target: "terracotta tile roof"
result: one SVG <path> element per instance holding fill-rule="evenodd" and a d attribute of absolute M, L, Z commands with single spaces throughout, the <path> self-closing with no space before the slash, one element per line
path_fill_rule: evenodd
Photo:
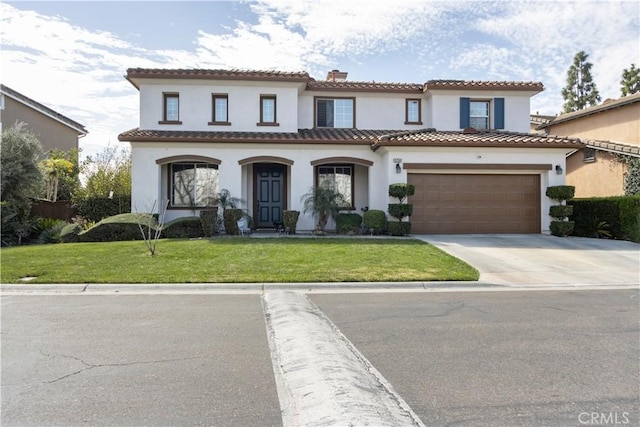
<path fill-rule="evenodd" d="M 636 157 L 640 157 L 640 146 L 623 143 L 608 141 L 592 140 L 588 140 L 584 139 L 582 140 L 586 145 L 587 147 L 609 152 Z"/>
<path fill-rule="evenodd" d="M 412 92 L 420 95 L 423 91 L 423 84 L 403 83 L 386 83 L 382 82 L 336 81 L 318 81 L 311 79 L 307 85 L 307 90 L 314 91 L 329 91 L 333 90 L 340 91 L 352 91 L 356 92 L 360 91 L 383 92 Z"/>
<path fill-rule="evenodd" d="M 520 147 L 581 148 L 585 146 L 579 139 L 544 135 L 495 131 L 445 131 L 437 131 L 433 128 L 414 131 L 342 129 L 301 129 L 297 132 L 287 133 L 246 132 L 194 131 L 176 131 L 142 130 L 135 128 L 119 135 L 119 141 L 140 142 L 196 142 L 219 143 L 261 143 L 322 144 L 344 144 L 369 145 L 374 150 L 382 146 L 415 146 L 423 147 L 434 146 L 467 147 L 485 146 L 500 147 Z"/>
<path fill-rule="evenodd" d="M 544 90 L 544 85 L 540 82 L 493 81 L 478 81 L 456 80 L 429 80 L 424 84 L 425 91 L 435 89 L 474 90 L 519 90 L 541 92 Z"/>
<path fill-rule="evenodd" d="M 398 131 L 382 130 L 332 129 L 301 129 L 297 132 L 242 132 L 220 131 L 178 131 L 144 130 L 136 128 L 123 133 L 118 136 L 119 141 L 140 142 L 221 142 L 254 143 L 258 142 L 303 144 L 308 143 L 357 144 L 370 145 L 380 137 Z"/>
<path fill-rule="evenodd" d="M 126 78 L 133 83 L 132 79 L 143 78 L 179 79 L 183 78 L 194 79 L 244 80 L 263 81 L 307 82 L 310 78 L 307 72 L 288 72 L 265 70 L 241 70 L 233 69 L 229 70 L 219 69 L 157 69 L 135 68 L 128 68 Z"/>
<path fill-rule="evenodd" d="M 471 147 L 485 146 L 498 147 L 536 147 L 559 148 L 580 148 L 585 145 L 577 138 L 561 137 L 535 134 L 488 130 L 477 131 L 470 128 L 463 131 L 438 131 L 434 129 L 427 129 L 390 134 L 381 138 L 371 147 L 375 150 L 382 146 L 422 146 Z"/>
<path fill-rule="evenodd" d="M 65 116 L 42 104 L 8 87 L 4 85 L 0 84 L 0 91 L 6 95 L 42 113 L 51 117 L 56 120 L 73 129 L 80 135 L 85 136 L 88 132 L 85 126 Z"/>
<path fill-rule="evenodd" d="M 573 112 L 560 115 L 548 122 L 537 127 L 537 129 L 543 129 L 564 122 L 609 110 L 640 102 L 640 92 L 611 101 L 605 102 L 599 105 L 589 107 Z"/>

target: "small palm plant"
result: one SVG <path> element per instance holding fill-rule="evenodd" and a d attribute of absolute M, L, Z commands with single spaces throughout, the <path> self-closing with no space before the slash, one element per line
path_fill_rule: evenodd
<path fill-rule="evenodd" d="M 311 213 L 317 222 L 316 227 L 316 232 L 320 233 L 324 233 L 324 229 L 329 220 L 337 217 L 340 209 L 349 205 L 341 193 L 331 188 L 317 186 L 310 189 L 308 193 L 304 194 L 301 198 L 304 213 Z"/>

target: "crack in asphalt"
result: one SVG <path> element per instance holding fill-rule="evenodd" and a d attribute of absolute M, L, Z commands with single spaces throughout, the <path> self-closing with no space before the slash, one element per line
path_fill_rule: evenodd
<path fill-rule="evenodd" d="M 86 362 L 84 360 L 74 356 L 59 354 L 49 354 L 40 350 L 40 352 L 43 356 L 50 357 L 60 357 L 72 359 L 82 363 L 85 367 L 74 372 L 70 373 L 49 381 L 43 381 L 44 384 L 51 384 L 92 369 L 106 367 L 118 367 L 147 364 L 165 363 L 199 359 L 202 357 L 191 357 L 171 359 L 164 359 L 148 361 L 140 361 L 117 363 L 94 364 Z"/>

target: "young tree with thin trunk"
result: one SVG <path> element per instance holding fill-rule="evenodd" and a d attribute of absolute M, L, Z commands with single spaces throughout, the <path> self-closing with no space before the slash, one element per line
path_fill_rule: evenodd
<path fill-rule="evenodd" d="M 628 69 L 623 69 L 621 81 L 620 80 L 621 88 L 621 92 L 622 96 L 631 95 L 635 93 L 640 92 L 640 68 L 636 68 L 635 64 L 631 64 L 631 67 Z"/>
<path fill-rule="evenodd" d="M 600 96 L 591 74 L 591 69 L 593 64 L 587 61 L 588 56 L 584 51 L 580 51 L 574 57 L 573 63 L 570 67 L 567 73 L 567 85 L 562 90 L 562 95 L 565 102 L 563 106 L 563 113 L 568 113 L 580 110 L 590 106 L 597 105 L 600 101 Z"/>

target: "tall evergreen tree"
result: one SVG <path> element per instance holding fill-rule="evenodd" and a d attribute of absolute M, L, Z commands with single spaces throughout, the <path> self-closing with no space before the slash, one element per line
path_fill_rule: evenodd
<path fill-rule="evenodd" d="M 623 69 L 622 76 L 620 83 L 622 96 L 625 96 L 640 92 L 640 69 L 636 68 L 635 64 L 631 64 L 631 67 L 628 69 Z"/>
<path fill-rule="evenodd" d="M 580 110 L 586 107 L 596 105 L 600 100 L 599 93 L 591 75 L 592 64 L 587 61 L 588 56 L 584 51 L 580 51 L 574 57 L 573 63 L 569 69 L 567 75 L 567 85 L 562 90 L 562 95 L 565 101 L 563 108 L 563 113 L 567 113 Z"/>

